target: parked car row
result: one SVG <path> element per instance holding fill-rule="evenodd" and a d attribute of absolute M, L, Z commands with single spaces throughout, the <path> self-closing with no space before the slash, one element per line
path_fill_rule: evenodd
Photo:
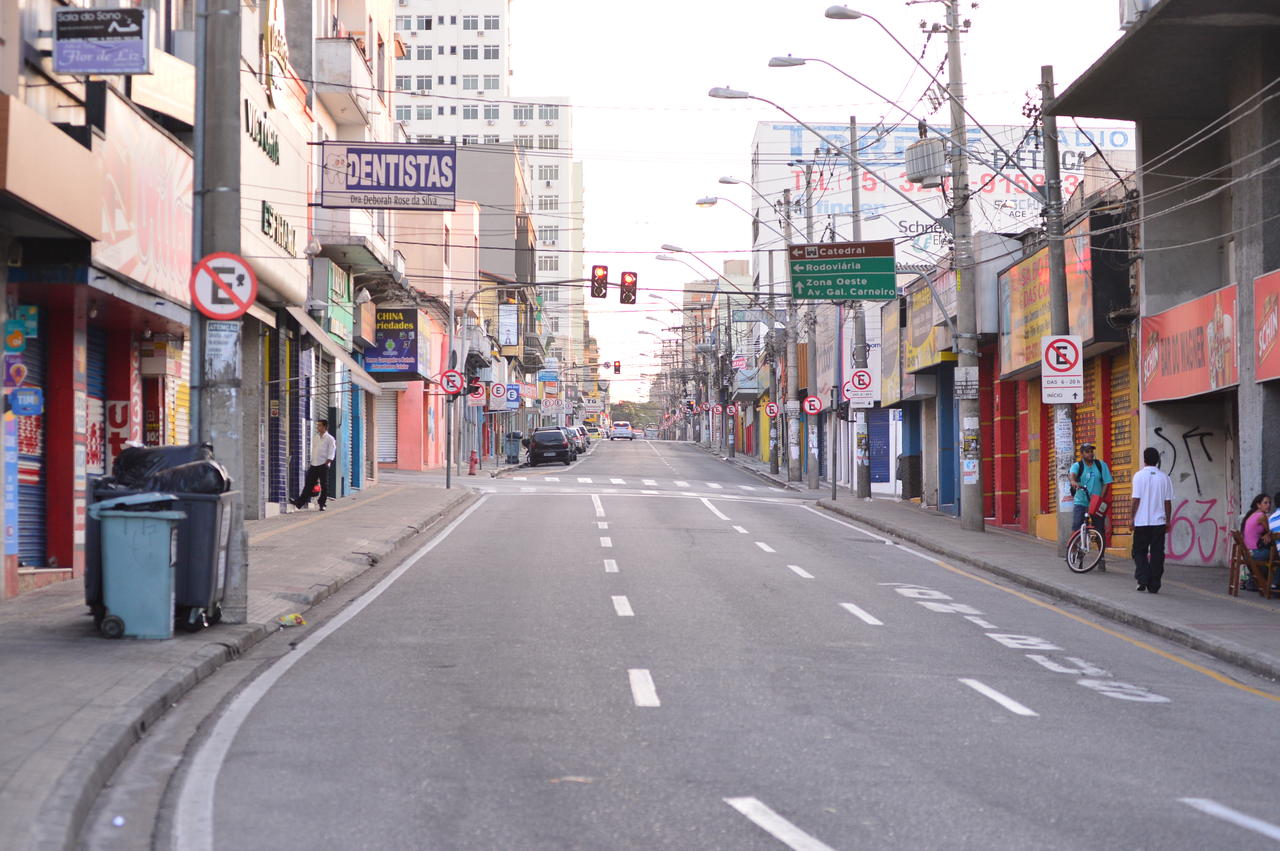
<path fill-rule="evenodd" d="M 578 459 L 579 454 L 587 451 L 591 439 L 586 427 L 580 426 L 548 426 L 536 428 L 531 435 L 522 441 L 527 450 L 527 461 L 529 466 L 535 466 L 541 463 L 559 461 L 567 465 Z"/>

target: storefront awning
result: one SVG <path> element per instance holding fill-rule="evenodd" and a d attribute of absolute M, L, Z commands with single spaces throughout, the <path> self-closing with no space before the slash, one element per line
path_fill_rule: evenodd
<path fill-rule="evenodd" d="M 378 396 L 381 392 L 381 385 L 374 379 L 317 323 L 309 316 L 304 308 L 286 305 L 286 309 L 313 338 L 339 361 L 348 367 L 351 372 L 352 380 L 358 385 L 372 394 Z"/>

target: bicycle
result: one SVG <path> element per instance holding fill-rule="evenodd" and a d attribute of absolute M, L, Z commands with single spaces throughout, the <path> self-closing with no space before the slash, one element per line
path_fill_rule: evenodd
<path fill-rule="evenodd" d="M 1100 570 L 1105 571 L 1103 560 L 1105 553 L 1105 540 L 1101 531 L 1093 526 L 1093 520 L 1096 515 L 1105 523 L 1106 503 L 1102 502 L 1098 495 L 1092 496 L 1081 527 L 1075 530 L 1067 543 L 1066 562 L 1070 570 L 1076 573 L 1084 573 L 1088 572 L 1101 564 Z"/>

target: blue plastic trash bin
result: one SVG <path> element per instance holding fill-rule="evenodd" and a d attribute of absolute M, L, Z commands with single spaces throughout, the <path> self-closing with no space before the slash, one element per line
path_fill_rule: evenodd
<path fill-rule="evenodd" d="M 88 511 L 102 524 L 100 537 L 104 604 L 106 612 L 100 624 L 101 633 L 108 638 L 130 637 L 146 639 L 164 639 L 173 638 L 174 574 L 177 557 L 177 526 L 186 516 L 185 512 L 164 509 L 173 504 L 175 496 L 157 493 L 143 493 L 91 504 Z"/>

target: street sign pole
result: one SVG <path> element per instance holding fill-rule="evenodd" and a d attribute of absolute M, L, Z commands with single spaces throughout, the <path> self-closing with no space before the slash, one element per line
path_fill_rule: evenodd
<path fill-rule="evenodd" d="M 453 406 L 457 395 L 453 395 L 446 402 L 446 457 L 445 461 L 446 489 L 451 489 L 453 448 Z M 447 368 L 452 370 L 455 366 L 454 359 L 454 294 L 451 287 L 448 306 L 449 313 L 448 320 L 448 335 L 447 346 L 449 354 Z"/>

